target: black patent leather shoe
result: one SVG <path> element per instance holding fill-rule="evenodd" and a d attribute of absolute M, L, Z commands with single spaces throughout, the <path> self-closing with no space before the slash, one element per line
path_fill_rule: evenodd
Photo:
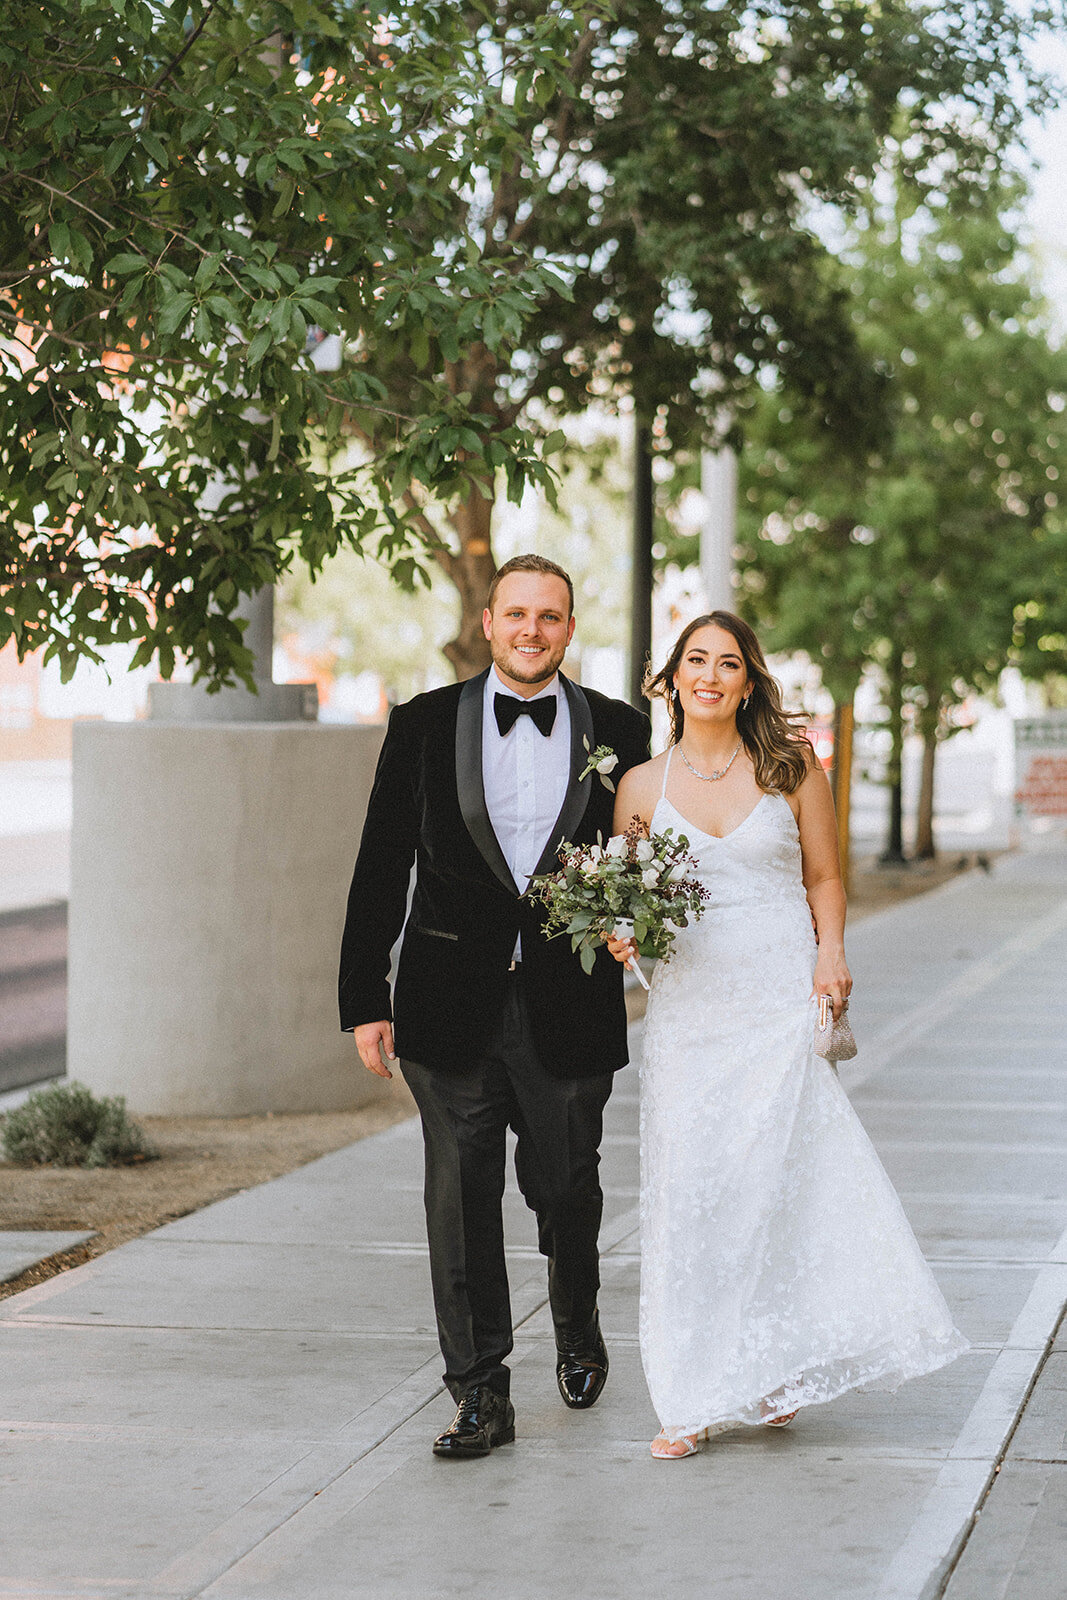
<path fill-rule="evenodd" d="M 510 1400 L 486 1385 L 478 1385 L 469 1390 L 460 1401 L 455 1417 L 449 1428 L 435 1439 L 432 1449 L 435 1456 L 454 1459 L 469 1459 L 487 1456 L 494 1447 L 514 1441 L 515 1435 L 515 1414 Z"/>
<path fill-rule="evenodd" d="M 567 1406 L 576 1409 L 586 1409 L 595 1404 L 605 1385 L 609 1367 L 608 1356 L 598 1321 L 594 1320 L 591 1328 L 577 1338 L 557 1331 L 557 1381 L 562 1398 Z"/>

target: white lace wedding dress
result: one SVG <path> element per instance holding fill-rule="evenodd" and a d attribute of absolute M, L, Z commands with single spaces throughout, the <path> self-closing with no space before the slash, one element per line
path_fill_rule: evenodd
<path fill-rule="evenodd" d="M 670 760 L 652 828 L 685 835 L 711 897 L 700 920 L 677 932 L 672 958 L 655 972 L 647 1012 L 641 1080 L 641 1351 L 651 1399 L 668 1438 L 747 1423 L 829 1400 L 853 1388 L 887 1388 L 940 1367 L 966 1349 L 878 1158 L 829 1065 L 812 1048 L 816 1003 L 810 997 L 816 950 L 802 876 L 797 822 L 784 796 L 766 793 L 739 827 L 721 839 L 702 833 L 665 798 Z"/>

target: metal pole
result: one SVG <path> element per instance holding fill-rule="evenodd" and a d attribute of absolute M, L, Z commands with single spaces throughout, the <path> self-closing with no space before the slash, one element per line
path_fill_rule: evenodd
<path fill-rule="evenodd" d="M 652 554 L 654 515 L 650 424 L 639 412 L 635 412 L 634 426 L 632 565 L 631 596 L 630 701 L 639 708 L 645 706 L 642 691 L 646 667 L 651 655 L 652 639 Z"/>
<path fill-rule="evenodd" d="M 852 700 L 837 704 L 834 715 L 834 729 L 833 788 L 837 822 L 840 864 L 843 884 L 847 895 L 850 885 L 851 860 L 850 839 L 850 806 L 853 751 L 854 704 Z"/>

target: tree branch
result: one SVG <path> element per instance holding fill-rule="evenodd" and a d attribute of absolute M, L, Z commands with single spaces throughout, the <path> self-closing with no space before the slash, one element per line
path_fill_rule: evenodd
<path fill-rule="evenodd" d="M 150 92 L 158 92 L 163 84 L 174 72 L 197 41 L 217 7 L 219 0 L 209 0 L 208 5 L 199 23 L 192 31 L 183 46 L 159 75 L 150 87 Z"/>
<path fill-rule="evenodd" d="M 23 74 L 19 73 L 13 82 L 11 105 L 0 142 L 7 148 L 9 134 L 18 106 L 20 92 L 23 82 Z"/>
<path fill-rule="evenodd" d="M 106 229 L 111 229 L 109 221 L 84 202 L 79 200 L 72 192 L 60 189 L 39 178 L 27 173 L 20 173 L 19 176 L 43 189 L 57 198 L 61 198 L 91 216 Z M 123 242 L 147 259 L 147 253 L 131 238 Z"/>

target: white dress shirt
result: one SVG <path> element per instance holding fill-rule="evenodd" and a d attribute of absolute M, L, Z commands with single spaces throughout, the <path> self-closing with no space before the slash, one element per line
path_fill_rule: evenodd
<path fill-rule="evenodd" d="M 484 693 L 482 739 L 482 779 L 487 812 L 503 854 L 520 893 L 524 890 L 547 843 L 559 842 L 549 839 L 568 787 L 571 753 L 569 702 L 557 675 L 533 699 L 555 696 L 558 706 L 550 735 L 542 735 L 528 715 L 521 715 L 506 735 L 500 735 L 493 703 L 496 694 L 522 699 L 501 680 L 494 665 L 487 675 Z"/>

